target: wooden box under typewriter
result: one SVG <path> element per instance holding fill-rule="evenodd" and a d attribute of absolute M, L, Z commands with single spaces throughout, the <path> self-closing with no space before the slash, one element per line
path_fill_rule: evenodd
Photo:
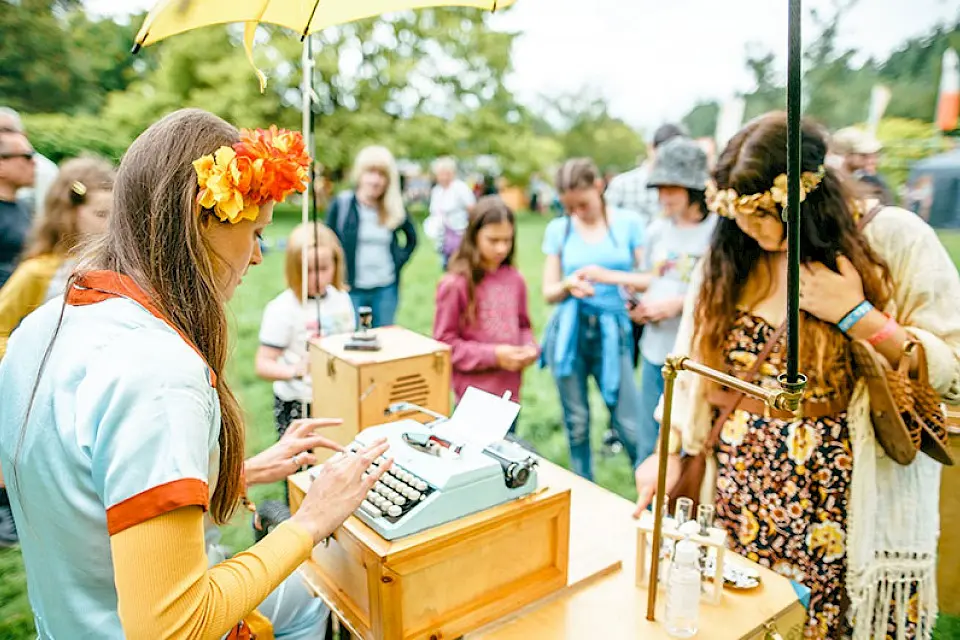
<path fill-rule="evenodd" d="M 394 403 L 409 402 L 446 416 L 450 414 L 450 350 L 447 345 L 400 327 L 392 326 L 370 330 L 380 344 L 379 351 L 355 351 L 344 348 L 351 339 L 351 334 L 334 335 L 310 341 L 310 363 L 313 391 L 312 410 L 315 416 L 343 418 L 343 425 L 323 430 L 325 436 L 345 445 L 354 439 L 357 433 L 367 427 L 405 418 L 411 418 L 422 422 L 431 420 L 427 414 L 408 411 L 389 413 L 388 408 Z M 319 448 L 316 453 L 319 460 L 326 460 L 331 452 Z"/>
<path fill-rule="evenodd" d="M 317 545 L 306 572 L 312 584 L 351 631 L 365 640 L 436 640 L 456 638 L 499 619 L 567 586 L 570 518 L 570 491 L 546 488 L 521 498 L 403 538 L 388 542 L 357 518 L 351 516 L 326 544 Z M 310 482 L 307 471 L 289 478 L 291 509 L 296 511 Z"/>

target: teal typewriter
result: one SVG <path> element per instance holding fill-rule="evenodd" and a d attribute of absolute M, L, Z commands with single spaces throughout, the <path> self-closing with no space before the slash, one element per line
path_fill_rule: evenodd
<path fill-rule="evenodd" d="M 503 398 L 470 387 L 464 395 L 454 414 L 448 418 L 426 410 L 435 420 L 426 425 L 408 418 L 364 429 L 346 448 L 348 452 L 356 451 L 384 437 L 390 446 L 386 455 L 394 460 L 393 466 L 381 477 L 354 515 L 387 540 L 393 540 L 429 529 L 528 495 L 537 488 L 537 456 L 520 445 L 504 438 L 519 411 L 519 405 Z M 404 404 L 392 408 L 397 411 L 422 410 L 418 407 Z M 374 465 L 382 464 L 387 460 L 381 457 Z"/>

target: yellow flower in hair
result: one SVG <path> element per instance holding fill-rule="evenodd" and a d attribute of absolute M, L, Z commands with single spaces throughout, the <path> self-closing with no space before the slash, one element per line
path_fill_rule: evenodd
<path fill-rule="evenodd" d="M 221 221 L 237 222 L 242 219 L 255 220 L 259 212 L 258 205 L 245 205 L 243 196 L 244 190 L 242 186 L 244 182 L 249 183 L 250 178 L 238 165 L 237 153 L 231 148 L 225 146 L 220 148 L 211 156 L 204 156 L 193 163 L 198 176 L 198 183 L 202 186 L 198 198 L 198 203 L 204 208 L 213 210 Z"/>
<path fill-rule="evenodd" d="M 772 187 L 769 192 L 773 200 L 778 203 L 785 203 L 787 200 L 788 186 L 786 174 L 780 174 L 775 179 Z M 806 197 L 801 186 L 801 202 Z"/>
<path fill-rule="evenodd" d="M 274 126 L 267 130 L 240 130 L 240 141 L 231 147 L 222 146 L 211 155 L 206 155 L 193 162 L 199 188 L 197 201 L 200 206 L 215 213 L 221 221 L 235 223 L 245 220 L 253 221 L 257 219 L 261 205 L 269 201 L 280 202 L 291 193 L 305 191 L 308 179 L 307 170 L 310 160 L 305 150 L 302 134 L 278 129 Z"/>

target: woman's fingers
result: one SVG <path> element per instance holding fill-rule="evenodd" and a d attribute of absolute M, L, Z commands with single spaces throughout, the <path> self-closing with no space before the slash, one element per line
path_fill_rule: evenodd
<path fill-rule="evenodd" d="M 365 496 L 367 491 L 369 491 L 383 475 L 387 471 L 393 466 L 393 458 L 388 458 L 385 462 L 371 469 L 371 473 L 364 478 L 362 483 L 364 487 L 363 495 Z"/>
<path fill-rule="evenodd" d="M 638 492 L 638 497 L 635 510 L 633 516 L 635 518 L 639 518 L 643 511 L 647 509 L 651 502 L 655 493 L 655 488 L 651 485 L 643 485 Z"/>
<path fill-rule="evenodd" d="M 312 453 L 308 451 L 300 453 L 296 456 L 300 466 L 310 466 L 315 465 L 317 461 L 316 456 Z"/>
<path fill-rule="evenodd" d="M 344 451 L 344 447 L 338 443 L 323 436 L 315 435 L 311 435 L 303 438 L 297 441 L 297 446 L 300 451 L 307 451 L 315 448 L 320 447 L 334 451 L 340 452 Z"/>
<path fill-rule="evenodd" d="M 310 434 L 317 429 L 342 425 L 344 420 L 332 418 L 324 418 L 314 418 L 298 419 L 293 421 L 288 429 L 287 433 L 291 434 L 294 437 L 301 437 Z"/>

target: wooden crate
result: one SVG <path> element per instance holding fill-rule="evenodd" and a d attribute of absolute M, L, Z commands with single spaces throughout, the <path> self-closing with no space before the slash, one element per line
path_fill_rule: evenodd
<path fill-rule="evenodd" d="M 426 422 L 432 418 L 420 412 L 403 412 L 387 415 L 386 411 L 391 404 L 404 401 L 416 404 L 446 416 L 450 411 L 450 350 L 448 345 L 400 327 L 385 327 L 371 330 L 378 336 L 382 349 L 374 352 L 345 350 L 344 345 L 351 338 L 349 334 L 324 337 L 310 343 L 310 362 L 313 391 L 312 411 L 314 416 L 341 418 L 344 422 L 340 427 L 324 429 L 324 435 L 344 445 L 352 441 L 358 432 L 368 427 L 405 418 Z M 318 459 L 324 460 L 332 454 L 327 450 L 317 450 Z"/>
<path fill-rule="evenodd" d="M 570 490 L 544 489 L 522 498 L 405 538 L 388 542 L 356 518 L 350 517 L 326 544 L 317 546 L 304 576 L 351 632 L 365 640 L 436 640 L 457 638 L 567 586 L 570 513 Z M 309 480 L 304 473 L 290 479 L 292 509 L 298 508 Z"/>

